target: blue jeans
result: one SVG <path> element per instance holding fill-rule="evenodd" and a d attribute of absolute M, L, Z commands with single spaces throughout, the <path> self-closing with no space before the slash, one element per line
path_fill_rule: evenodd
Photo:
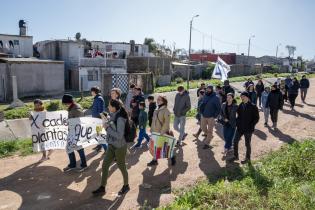
<path fill-rule="evenodd" d="M 223 131 L 225 143 L 224 148 L 227 149 L 231 149 L 232 143 L 235 133 L 236 128 L 231 127 L 231 125 L 227 124 L 229 125 L 224 125 L 223 127 Z"/>
<path fill-rule="evenodd" d="M 146 132 L 146 129 L 144 128 L 140 128 L 139 130 L 138 141 L 136 145 L 136 146 L 140 146 L 142 142 L 143 139 L 145 138 L 147 141 L 148 143 L 150 140 L 150 138 Z"/>
<path fill-rule="evenodd" d="M 75 168 L 76 166 L 76 158 L 74 152 L 72 152 L 68 154 L 69 159 L 70 163 L 68 166 L 71 168 Z M 77 151 L 79 154 L 81 161 L 81 167 L 85 167 L 87 166 L 86 161 L 85 152 L 84 154 L 84 149 L 79 149 L 81 150 L 77 150 Z"/>
<path fill-rule="evenodd" d="M 176 117 L 175 115 L 174 122 L 173 126 L 176 131 L 179 132 L 179 141 L 182 141 L 185 134 L 185 128 L 186 120 L 186 116 Z"/>
<path fill-rule="evenodd" d="M 101 144 L 101 145 L 103 148 L 106 153 L 108 147 L 107 144 Z"/>

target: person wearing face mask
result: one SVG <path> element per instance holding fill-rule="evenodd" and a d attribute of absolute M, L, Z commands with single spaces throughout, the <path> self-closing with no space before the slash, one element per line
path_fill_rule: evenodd
<path fill-rule="evenodd" d="M 244 134 L 245 139 L 246 153 L 246 158 L 240 163 L 244 164 L 249 163 L 251 159 L 251 138 L 253 133 L 255 129 L 255 125 L 258 123 L 259 119 L 259 114 L 258 109 L 256 105 L 250 102 L 249 96 L 249 92 L 242 92 L 241 94 L 241 98 L 242 102 L 239 106 L 237 110 L 237 114 L 236 125 L 237 128 L 233 143 L 234 151 L 234 157 L 233 157 L 228 161 L 232 162 L 235 161 L 239 159 L 238 149 L 238 145 L 241 138 Z"/>
<path fill-rule="evenodd" d="M 295 77 L 289 85 L 288 95 L 291 107 L 291 110 L 294 110 L 295 102 L 298 95 L 298 90 L 299 92 L 300 85 L 296 77 Z"/>
<path fill-rule="evenodd" d="M 166 97 L 164 96 L 160 96 L 157 98 L 157 102 L 158 108 L 154 111 L 151 128 L 151 133 L 154 132 L 159 133 L 162 135 L 170 135 L 170 112 L 167 107 L 168 101 Z M 154 159 L 146 165 L 151 166 L 153 166 L 158 165 L 158 161 Z M 176 160 L 175 156 L 171 158 L 171 165 L 175 165 L 176 164 Z"/>
<path fill-rule="evenodd" d="M 204 144 L 205 142 L 203 149 L 209 149 L 210 147 L 210 143 L 213 137 L 213 129 L 215 124 L 215 120 L 218 116 L 220 114 L 221 108 L 220 100 L 215 93 L 212 85 L 209 85 L 206 90 L 206 93 L 202 100 L 200 107 L 201 117 L 201 125 L 203 132 L 207 135 Z"/>

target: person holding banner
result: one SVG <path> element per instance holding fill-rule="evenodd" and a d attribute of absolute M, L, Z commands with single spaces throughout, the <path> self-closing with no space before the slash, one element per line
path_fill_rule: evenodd
<path fill-rule="evenodd" d="M 37 112 L 44 112 L 46 111 L 43 105 L 43 102 L 39 99 L 35 99 L 33 103 L 34 103 L 34 111 Z M 43 162 L 49 159 L 51 154 L 52 154 L 53 150 L 48 150 L 48 154 L 47 155 L 47 151 L 42 151 L 42 157 L 39 161 L 39 162 Z"/>
<path fill-rule="evenodd" d="M 104 127 L 107 133 L 108 149 L 105 155 L 104 160 L 102 166 L 102 175 L 101 184 L 99 188 L 91 193 L 96 196 L 105 194 L 105 189 L 107 182 L 109 170 L 112 162 L 116 159 L 117 165 L 121 172 L 123 176 L 123 180 L 124 184 L 122 188 L 118 193 L 120 195 L 127 193 L 130 189 L 128 182 L 128 173 L 125 161 L 127 152 L 126 136 L 130 132 L 125 128 L 130 128 L 127 123 L 128 123 L 128 113 L 122 105 L 118 100 L 110 100 L 108 109 L 110 113 L 110 118 L 109 122 L 105 123 Z"/>
<path fill-rule="evenodd" d="M 158 109 L 154 111 L 151 129 L 151 133 L 156 132 L 154 133 L 158 133 L 163 136 L 164 135 L 171 134 L 170 127 L 170 112 L 167 107 L 168 101 L 166 97 L 167 96 L 159 96 L 157 99 L 157 101 Z M 153 160 L 146 165 L 151 166 L 159 165 L 157 159 L 153 158 Z M 176 164 L 176 159 L 174 155 L 172 158 L 171 156 L 171 164 L 174 165 Z"/>
<path fill-rule="evenodd" d="M 65 94 L 62 98 L 62 102 L 68 109 L 68 119 L 82 117 L 84 116 L 84 113 L 80 105 L 75 102 L 72 95 L 68 94 Z M 69 148 L 68 144 L 66 150 L 67 150 L 70 163 L 69 164 L 66 168 L 63 169 L 64 172 L 70 171 L 76 168 L 76 158 L 73 150 L 75 150 L 73 148 Z M 81 166 L 79 170 L 80 172 L 86 169 L 87 167 L 86 159 L 85 155 L 84 150 L 81 146 L 77 146 L 75 149 L 79 154 L 81 161 Z"/>

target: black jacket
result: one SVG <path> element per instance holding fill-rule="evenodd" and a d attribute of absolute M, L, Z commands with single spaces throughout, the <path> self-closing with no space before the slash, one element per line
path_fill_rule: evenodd
<path fill-rule="evenodd" d="M 308 79 L 304 78 L 306 79 L 301 79 L 300 82 L 300 88 L 306 89 L 304 88 L 309 88 L 310 84 Z"/>
<path fill-rule="evenodd" d="M 261 95 L 264 90 L 264 86 L 265 85 L 261 84 L 262 85 L 256 84 L 256 85 L 255 89 L 256 87 L 257 96 L 261 96 Z"/>
<path fill-rule="evenodd" d="M 131 116 L 133 119 L 137 119 L 140 113 L 139 104 L 140 102 L 144 102 L 145 100 L 143 96 L 144 95 L 137 95 L 133 97 L 131 101 L 130 106 L 132 110 Z M 133 108 L 132 103 L 136 103 L 137 105 L 134 107 Z"/>
<path fill-rule="evenodd" d="M 221 110 L 221 114 L 222 120 L 227 119 L 228 119 L 227 125 L 228 123 L 231 127 L 235 128 L 236 126 L 236 115 L 238 107 L 236 103 L 232 103 L 231 108 L 231 110 L 229 114 L 227 111 L 227 107 L 228 107 L 227 103 L 223 103 L 222 106 Z"/>
<path fill-rule="evenodd" d="M 149 103 L 149 105 L 148 118 L 152 120 L 153 114 L 155 110 L 157 107 L 156 102 L 151 102 L 153 103 Z"/>
<path fill-rule="evenodd" d="M 245 133 L 250 132 L 250 133 L 254 132 L 255 126 L 258 123 L 259 119 L 259 114 L 257 106 L 249 102 L 245 104 L 242 102 L 239 106 L 237 110 L 238 117 L 237 117 L 236 121 L 237 129 L 239 132 L 243 132 Z"/>
<path fill-rule="evenodd" d="M 271 109 L 282 109 L 283 107 L 283 96 L 279 89 L 275 90 L 274 90 L 269 93 L 267 100 L 266 107 L 269 107 Z"/>
<path fill-rule="evenodd" d="M 300 86 L 299 82 L 295 81 L 294 83 L 293 81 L 289 84 L 289 88 L 288 93 L 291 94 L 298 94 L 298 89 L 299 91 Z"/>

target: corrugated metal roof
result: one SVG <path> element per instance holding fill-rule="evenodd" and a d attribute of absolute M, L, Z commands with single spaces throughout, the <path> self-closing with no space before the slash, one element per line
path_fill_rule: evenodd
<path fill-rule="evenodd" d="M 43 60 L 35 58 L 31 57 L 33 58 L 0 58 L 0 62 L 9 63 L 56 63 L 63 64 L 64 62 L 64 61 L 48 60 Z"/>

